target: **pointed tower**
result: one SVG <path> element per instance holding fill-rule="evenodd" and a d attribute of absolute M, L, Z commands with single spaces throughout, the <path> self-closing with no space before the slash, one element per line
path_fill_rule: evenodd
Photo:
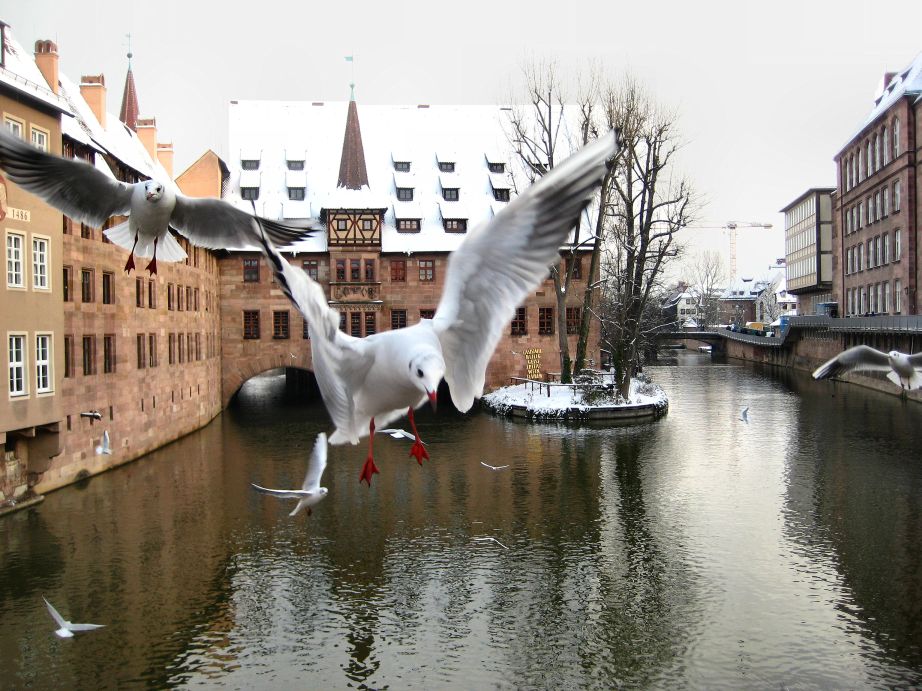
<path fill-rule="evenodd" d="M 350 85 L 352 89 L 348 110 L 337 186 L 358 191 L 364 186 L 368 186 L 368 179 L 358 114 L 354 93 L 354 85 Z"/>
<path fill-rule="evenodd" d="M 136 90 L 131 64 L 132 53 L 129 51 L 127 55 L 129 61 L 120 114 L 119 119 L 128 127 L 134 131 L 137 131 L 137 123 L 139 112 Z"/>

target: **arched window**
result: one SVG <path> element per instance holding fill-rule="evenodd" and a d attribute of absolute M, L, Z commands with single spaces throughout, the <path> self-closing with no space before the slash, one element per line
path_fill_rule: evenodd
<path fill-rule="evenodd" d="M 889 136 L 889 130 L 886 125 L 883 129 L 883 164 L 886 165 L 890 162 L 890 150 L 891 144 Z"/>
<path fill-rule="evenodd" d="M 876 133 L 874 139 L 874 152 L 875 170 L 879 170 L 881 167 L 881 144 L 880 133 Z"/>
<path fill-rule="evenodd" d="M 870 177 L 874 171 L 873 164 L 872 149 L 871 140 L 869 139 L 866 144 L 866 164 L 867 176 Z"/>
<path fill-rule="evenodd" d="M 895 159 L 900 153 L 900 122 L 898 118 L 894 118 L 893 123 L 893 155 Z"/>
<path fill-rule="evenodd" d="M 864 179 L 863 158 L 859 149 L 856 157 L 857 161 L 857 175 L 856 184 Z"/>

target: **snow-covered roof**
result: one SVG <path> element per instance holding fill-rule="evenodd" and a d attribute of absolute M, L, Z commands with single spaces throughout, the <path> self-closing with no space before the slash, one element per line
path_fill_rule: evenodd
<path fill-rule="evenodd" d="M 889 109 L 894 103 L 904 96 L 922 96 L 922 53 L 919 53 L 907 67 L 895 74 L 876 97 L 874 102 L 874 106 L 864 121 L 849 139 L 849 143 L 857 136 L 870 124 Z"/>
<path fill-rule="evenodd" d="M 348 102 L 297 102 L 236 100 L 229 105 L 229 151 L 259 151 L 260 191 L 257 212 L 271 217 L 264 209 L 281 208 L 280 213 L 289 214 L 286 155 L 293 141 L 302 142 L 308 153 L 305 165 L 305 201 L 317 217 L 323 209 L 386 209 L 381 238 L 383 252 L 453 251 L 466 236 L 462 233 L 444 231 L 443 218 L 466 218 L 468 230 L 490 220 L 508 204 L 495 200 L 493 189 L 513 189 L 508 174 L 490 173 L 488 163 L 501 163 L 525 180 L 507 135 L 509 110 L 496 106 L 459 106 L 357 105 L 369 185 L 361 190 L 337 188 Z M 241 160 L 231 160 L 228 201 L 238 196 Z M 397 232 L 396 219 L 421 219 L 420 232 Z M 559 151 L 565 150 L 572 131 L 578 140 L 578 127 L 564 125 L 558 141 Z M 405 203 L 397 199 L 397 188 L 413 188 L 413 200 Z M 444 187 L 459 189 L 459 202 L 445 201 L 442 191 Z M 440 172 L 438 161 L 455 163 L 455 173 Z M 394 162 L 411 162 L 410 172 L 395 171 Z M 251 203 L 237 199 L 233 202 L 248 210 Z M 588 229 L 584 219 L 580 236 L 584 238 Z M 283 202 L 279 208 L 265 202 Z"/>
<path fill-rule="evenodd" d="M 769 270 L 769 272 L 759 277 L 737 277 L 730 283 L 725 291 L 721 294 L 720 299 L 725 300 L 755 300 L 769 287 L 773 285 L 776 293 L 784 290 L 785 275 L 783 271 L 775 270 Z"/>
<path fill-rule="evenodd" d="M 4 34 L 6 40 L 4 50 L 4 66 L 0 68 L 0 82 L 49 106 L 68 115 L 72 114 L 66 102 L 57 95 L 49 88 L 45 79 L 35 62 L 32 54 L 25 51 L 16 39 L 10 27 L 6 26 Z"/>

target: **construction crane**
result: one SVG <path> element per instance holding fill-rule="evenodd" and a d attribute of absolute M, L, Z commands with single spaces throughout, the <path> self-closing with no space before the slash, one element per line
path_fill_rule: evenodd
<path fill-rule="evenodd" d="M 740 228 L 750 228 L 769 229 L 773 227 L 771 223 L 744 221 L 746 222 L 728 221 L 721 225 L 704 225 L 686 226 L 691 229 L 714 229 L 727 230 L 729 233 L 729 243 L 730 265 L 731 275 L 735 278 L 736 274 L 737 256 L 737 230 Z"/>

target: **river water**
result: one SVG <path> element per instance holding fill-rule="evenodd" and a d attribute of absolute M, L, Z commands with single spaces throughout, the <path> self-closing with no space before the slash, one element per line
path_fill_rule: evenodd
<path fill-rule="evenodd" d="M 922 407 L 876 392 L 682 352 L 675 364 L 647 369 L 671 396 L 669 414 L 636 427 L 535 425 L 478 414 L 420 415 L 420 430 L 433 459 L 421 468 L 407 456 L 410 444 L 382 436 L 375 442 L 379 474 L 369 489 L 357 482 L 365 447 L 332 447 L 324 483 L 331 493 L 310 515 L 287 516 L 293 504 L 254 493 L 249 483 L 297 488 L 316 434 L 329 427 L 322 407 L 284 402 L 282 377 L 267 376 L 248 381 L 235 404 L 208 427 L 125 467 L 51 494 L 38 506 L 0 519 L 0 688 L 211 687 L 244 688 L 611 688 L 619 686 L 758 688 L 892 687 L 922 685 Z M 42 595 L 72 621 L 104 623 L 107 627 L 64 640 L 55 637 Z M 492 472 L 480 462 L 510 467 Z"/>

